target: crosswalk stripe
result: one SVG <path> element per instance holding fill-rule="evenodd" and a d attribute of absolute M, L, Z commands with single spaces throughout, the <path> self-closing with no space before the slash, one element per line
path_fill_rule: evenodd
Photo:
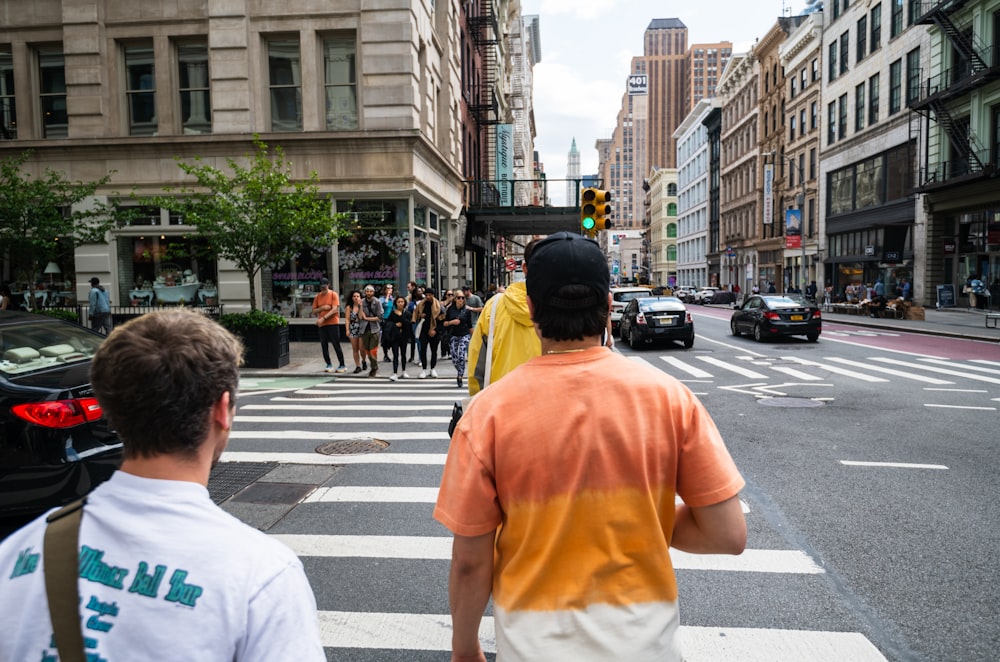
<path fill-rule="evenodd" d="M 666 356 L 661 356 L 660 359 L 666 363 L 682 371 L 687 373 L 693 377 L 700 379 L 710 378 L 714 375 L 705 371 L 690 365 L 674 357 Z"/>
<path fill-rule="evenodd" d="M 429 391 L 420 391 L 419 393 L 396 397 L 397 391 L 388 387 L 385 391 L 361 396 L 349 396 L 342 393 L 328 392 L 315 393 L 308 391 L 296 391 L 299 397 L 293 396 L 279 396 L 271 399 L 278 402 L 302 402 L 301 395 L 310 395 L 309 401 L 317 403 L 328 402 L 370 402 L 374 400 L 381 404 L 398 403 L 404 403 L 408 405 L 427 402 L 452 402 L 467 396 L 467 391 L 463 391 L 456 388 L 444 394 L 432 394 L 428 395 Z"/>
<path fill-rule="evenodd" d="M 899 365 L 936 373 L 962 377 L 973 380 L 996 384 L 1000 384 L 1000 378 L 994 378 L 983 375 L 971 374 L 954 370 L 922 364 L 912 363 L 886 357 L 873 357 L 872 360 L 893 365 Z"/>
<path fill-rule="evenodd" d="M 352 440 L 361 437 L 371 437 L 387 441 L 404 440 L 408 441 L 425 440 L 446 440 L 450 438 L 446 430 L 426 432 L 419 431 L 407 432 L 390 432 L 386 431 L 372 432 L 305 431 L 283 429 L 285 430 L 256 430 L 250 431 L 234 430 L 230 432 L 230 439 L 289 440 L 310 440 L 323 441 Z"/>
<path fill-rule="evenodd" d="M 965 369 L 997 375 L 1000 375 L 1000 369 L 993 369 L 976 365 L 974 366 L 964 366 Z M 926 358 L 919 359 L 928 363 L 950 366 L 954 364 L 947 360 Z"/>
<path fill-rule="evenodd" d="M 823 378 L 816 376 L 785 366 L 773 366 L 771 369 L 782 373 L 803 381 L 817 381 Z"/>
<path fill-rule="evenodd" d="M 327 425 L 354 424 L 371 424 L 372 420 L 370 416 L 345 417 L 331 416 L 300 416 L 295 419 L 296 424 L 318 424 Z M 396 425 L 403 423 L 439 424 L 446 426 L 450 420 L 450 416 L 404 416 L 388 418 L 381 422 Z M 235 421 L 239 423 L 283 423 L 287 424 L 288 418 L 281 416 L 249 416 L 237 415 Z"/>
<path fill-rule="evenodd" d="M 709 364 L 738 374 L 745 377 L 753 379 L 766 379 L 767 375 L 745 368 L 727 363 L 714 357 L 702 356 L 697 356 L 699 360 Z"/>
<path fill-rule="evenodd" d="M 885 662 L 886 658 L 860 633 L 777 629 L 689 626 L 681 625 L 678 632 L 678 638 L 686 662 L 822 662 Z M 451 617 L 446 614 L 429 614 L 327 611 L 318 612 L 322 643 L 325 647 L 391 650 L 451 651 Z M 479 638 L 484 653 L 496 653 L 495 623 L 492 617 L 484 616 L 480 623 Z"/>
<path fill-rule="evenodd" d="M 225 451 L 220 458 L 220 462 L 232 462 L 257 463 L 274 462 L 282 464 L 333 465 L 360 464 L 401 464 L 424 465 L 444 465 L 447 454 L 421 453 L 376 453 L 352 455 L 327 455 L 316 453 L 249 452 Z"/>
<path fill-rule="evenodd" d="M 377 411 L 392 414 L 391 408 L 387 411 L 384 402 L 380 399 L 378 404 L 364 405 L 333 405 L 323 404 L 316 399 L 309 401 L 315 404 L 287 404 L 283 403 L 275 404 L 250 404 L 240 407 L 240 411 L 252 410 L 257 411 L 356 411 Z M 415 405 L 407 408 L 418 408 L 423 411 L 431 410 L 452 411 L 453 401 L 443 404 L 433 404 L 421 403 L 417 407 L 411 398 L 410 402 Z M 371 398 L 364 399 L 370 402 Z"/>
<path fill-rule="evenodd" d="M 303 503 L 335 502 L 404 503 L 436 503 L 439 489 L 435 487 L 392 487 L 370 486 L 338 486 L 317 488 Z"/>
<path fill-rule="evenodd" d="M 870 370 L 884 374 L 888 374 L 926 383 L 940 385 L 945 385 L 954 384 L 954 382 L 935 378 L 896 370 L 889 368 L 864 363 L 836 357 L 829 357 L 825 360 L 836 362 L 842 364 Z"/>
<path fill-rule="evenodd" d="M 274 538 L 284 543 L 299 556 L 333 558 L 396 558 L 438 560 L 446 560 L 451 558 L 452 537 L 280 534 L 274 534 Z M 690 554 L 671 548 L 670 553 L 675 570 L 723 571 L 786 574 L 821 574 L 825 571 L 803 552 L 798 550 L 775 550 L 747 549 L 740 556 L 728 555 L 712 555 Z"/>
<path fill-rule="evenodd" d="M 883 378 L 856 372 L 817 362 L 811 361 L 797 357 L 782 357 L 783 360 L 792 361 L 804 365 L 817 367 L 827 371 L 858 379 L 864 381 L 873 383 L 888 382 L 889 380 Z"/>

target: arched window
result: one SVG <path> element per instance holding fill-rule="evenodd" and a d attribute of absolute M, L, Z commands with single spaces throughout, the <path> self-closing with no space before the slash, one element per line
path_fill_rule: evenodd
<path fill-rule="evenodd" d="M 666 251 L 667 261 L 677 261 L 677 249 L 675 245 L 667 245 Z"/>
<path fill-rule="evenodd" d="M 666 232 L 668 238 L 677 238 L 677 224 L 671 223 L 667 225 Z"/>
<path fill-rule="evenodd" d="M 667 192 L 668 196 L 677 196 L 677 185 L 674 183 L 668 183 L 667 188 Z"/>
<path fill-rule="evenodd" d="M 667 204 L 667 216 L 677 216 L 677 204 L 672 202 Z"/>

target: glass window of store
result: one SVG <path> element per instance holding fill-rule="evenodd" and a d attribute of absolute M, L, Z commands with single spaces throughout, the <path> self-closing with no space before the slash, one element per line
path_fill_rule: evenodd
<path fill-rule="evenodd" d="M 262 306 L 264 310 L 279 313 L 288 318 L 307 318 L 312 316 L 312 300 L 319 291 L 321 278 L 330 276 L 330 250 L 324 247 L 306 247 L 294 260 L 282 264 L 273 270 L 262 272 Z"/>
<path fill-rule="evenodd" d="M 267 42 L 271 124 L 271 131 L 302 131 L 302 108 L 301 69 L 299 44 L 297 40 L 272 40 Z"/>
<path fill-rule="evenodd" d="M 205 238 L 184 234 L 163 234 L 155 233 L 117 237 L 119 284 L 118 301 L 125 305 L 213 305 L 217 299 L 217 263 Z"/>
<path fill-rule="evenodd" d="M 156 88 L 153 45 L 151 41 L 124 44 L 123 48 L 126 76 L 126 104 L 129 127 L 129 135 L 156 135 L 158 126 L 156 111 Z"/>
<path fill-rule="evenodd" d="M 324 59 L 326 114 L 326 128 L 330 131 L 358 129 L 356 62 L 356 48 L 355 39 L 352 35 L 347 37 L 329 37 L 324 40 Z"/>
<path fill-rule="evenodd" d="M 385 283 L 393 283 L 397 292 L 405 292 L 405 283 L 409 278 L 411 254 L 419 255 L 422 249 L 416 248 L 412 251 L 409 243 L 408 200 L 355 200 L 351 201 L 337 201 L 337 213 L 347 213 L 351 215 L 347 226 L 352 232 L 338 241 L 337 259 L 341 296 L 354 289 L 361 290 L 368 284 L 375 286 L 376 292 L 380 294 Z M 418 267 L 415 279 L 422 282 L 426 276 Z"/>

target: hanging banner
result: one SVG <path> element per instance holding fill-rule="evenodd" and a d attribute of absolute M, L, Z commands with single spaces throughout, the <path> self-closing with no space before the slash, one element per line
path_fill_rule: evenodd
<path fill-rule="evenodd" d="M 496 135 L 496 170 L 498 183 L 500 206 L 511 206 L 513 202 L 512 182 L 513 176 L 513 124 L 498 124 Z"/>
<path fill-rule="evenodd" d="M 773 163 L 764 165 L 764 177 L 763 222 L 765 225 L 773 223 L 773 195 L 774 167 Z"/>
<path fill-rule="evenodd" d="M 802 244 L 801 227 L 801 210 L 795 209 L 790 209 L 786 211 L 785 222 L 786 248 L 801 248 Z"/>

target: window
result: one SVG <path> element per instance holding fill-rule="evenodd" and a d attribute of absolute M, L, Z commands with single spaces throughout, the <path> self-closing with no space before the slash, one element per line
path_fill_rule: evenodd
<path fill-rule="evenodd" d="M 992 107 L 993 119 L 992 134 L 993 132 L 992 141 L 993 148 L 992 161 L 995 167 L 1000 166 L 1000 105 Z"/>
<path fill-rule="evenodd" d="M 840 37 L 840 45 L 839 50 L 841 55 L 840 60 L 840 74 L 844 74 L 847 73 L 849 64 L 849 32 L 845 31 Z"/>
<path fill-rule="evenodd" d="M 789 187 L 795 187 L 795 181 L 796 173 L 794 167 L 790 168 L 789 167 L 788 184 Z M 790 157 L 793 158 L 795 157 Z"/>
<path fill-rule="evenodd" d="M 68 121 L 64 58 L 60 45 L 59 47 L 46 47 L 39 49 L 38 54 L 40 85 L 40 104 L 42 115 L 43 138 L 64 138 L 68 136 Z"/>
<path fill-rule="evenodd" d="M 329 38 L 324 40 L 325 87 L 326 95 L 326 126 L 328 130 L 348 130 L 358 128 L 356 61 L 356 48 L 354 36 L 347 37 Z"/>
<path fill-rule="evenodd" d="M 154 57 L 152 42 L 125 44 L 124 54 L 126 77 L 126 99 L 130 135 L 155 135 L 157 131 L 155 73 L 153 58 Z"/>
<path fill-rule="evenodd" d="M 828 81 L 834 81 L 837 76 L 837 53 L 838 43 L 834 41 L 829 44 L 828 51 Z"/>
<path fill-rule="evenodd" d="M 212 132 L 207 42 L 185 43 L 177 45 L 177 54 L 179 70 L 179 86 L 182 132 L 186 134 L 207 134 Z"/>
<path fill-rule="evenodd" d="M 889 115 L 899 112 L 901 108 L 901 90 L 902 60 L 897 60 L 890 64 L 890 92 L 889 107 L 888 111 Z"/>
<path fill-rule="evenodd" d="M 808 76 L 807 71 L 804 66 L 801 71 L 801 81 L 800 88 L 804 91 L 808 84 Z"/>
<path fill-rule="evenodd" d="M 908 0 L 908 25 L 913 25 L 921 15 L 921 0 Z"/>
<path fill-rule="evenodd" d="M 838 139 L 843 139 L 847 137 L 848 113 L 848 96 L 845 92 L 838 100 Z"/>
<path fill-rule="evenodd" d="M 833 19 L 836 20 L 841 14 L 840 0 L 833 0 Z"/>
<path fill-rule="evenodd" d="M 830 102 L 828 105 L 828 133 L 827 138 L 828 144 L 833 144 L 836 140 L 836 102 Z"/>
<path fill-rule="evenodd" d="M 816 148 L 811 148 L 809 155 L 809 179 L 812 180 L 816 178 L 817 152 Z"/>
<path fill-rule="evenodd" d="M 856 61 L 860 62 L 866 56 L 867 50 L 867 15 L 863 15 L 857 22 L 857 26 L 856 33 L 857 37 L 856 50 Z"/>
<path fill-rule="evenodd" d="M 796 117 L 793 115 L 790 120 L 790 129 L 789 140 L 794 142 L 796 135 Z"/>
<path fill-rule="evenodd" d="M 820 69 L 819 62 L 818 58 L 814 58 L 811 62 L 811 78 L 813 82 L 819 81 L 820 76 Z"/>
<path fill-rule="evenodd" d="M 903 0 L 892 0 L 891 9 L 891 19 L 890 38 L 895 38 L 902 32 L 903 26 Z"/>
<path fill-rule="evenodd" d="M 797 80 L 794 76 L 790 78 L 790 98 L 794 98 L 796 95 Z"/>
<path fill-rule="evenodd" d="M 299 45 L 297 41 L 286 41 L 274 40 L 267 43 L 271 123 L 271 131 L 297 131 L 302 129 L 302 108 L 301 75 Z"/>
<path fill-rule="evenodd" d="M 15 94 L 12 52 L 6 48 L 0 45 L 0 139 L 7 140 L 17 138 L 17 127 L 15 101 Z"/>
<path fill-rule="evenodd" d="M 880 74 L 874 74 L 869 80 L 869 115 L 868 124 L 873 125 L 878 121 L 879 111 L 879 100 Z"/>
<path fill-rule="evenodd" d="M 818 102 L 814 100 L 811 104 L 810 115 L 810 129 L 814 130 L 818 128 Z"/>
<path fill-rule="evenodd" d="M 907 59 L 906 102 L 909 105 L 918 99 L 920 94 L 920 78 L 921 74 L 920 61 L 920 50 L 919 47 L 908 52 Z"/>
<path fill-rule="evenodd" d="M 800 135 L 804 135 L 806 133 L 807 129 L 806 111 L 804 108 L 800 110 L 800 120 L 799 124 L 800 128 Z"/>
<path fill-rule="evenodd" d="M 881 32 L 881 15 L 882 11 L 881 2 L 870 11 L 870 24 L 871 24 L 869 52 L 873 53 L 880 48 Z"/>
<path fill-rule="evenodd" d="M 860 131 L 864 128 L 865 124 L 866 107 L 865 100 L 865 93 L 866 83 L 863 82 L 855 87 L 855 131 Z"/>

